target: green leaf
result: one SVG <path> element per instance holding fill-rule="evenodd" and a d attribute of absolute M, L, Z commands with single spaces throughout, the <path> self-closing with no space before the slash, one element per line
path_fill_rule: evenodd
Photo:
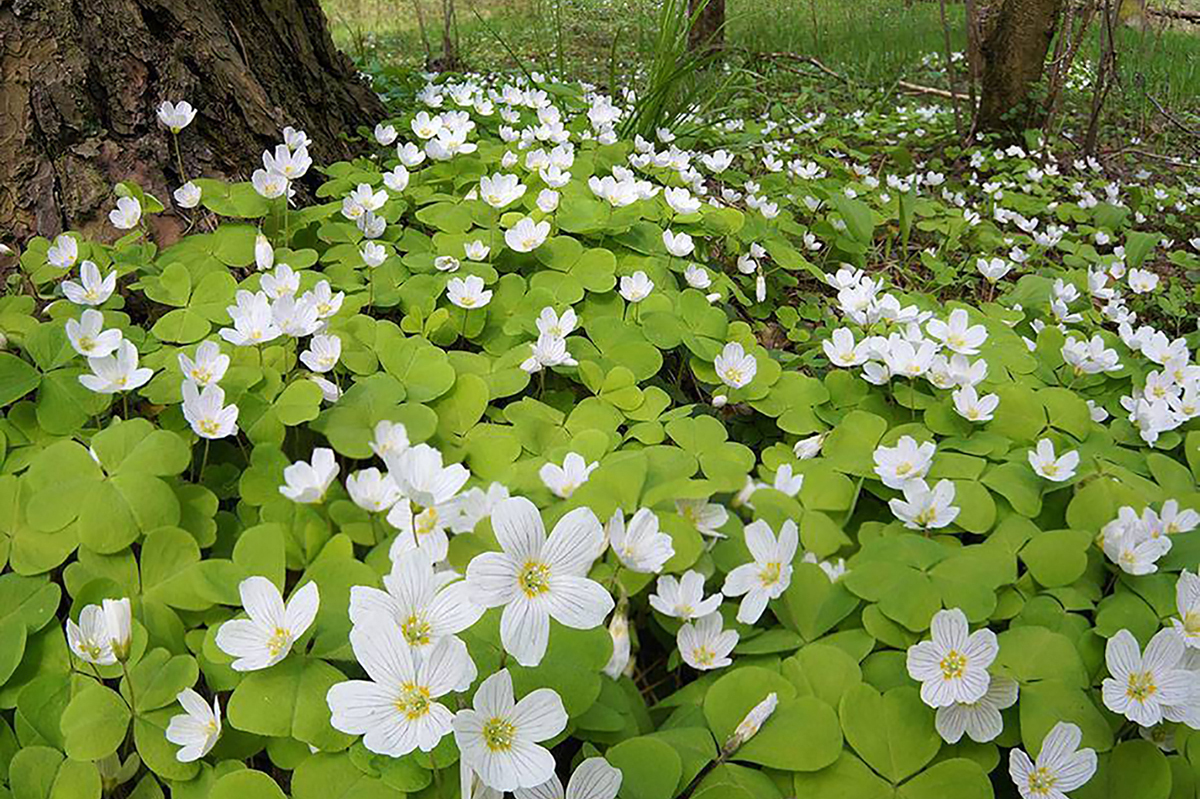
<path fill-rule="evenodd" d="M 941 745 L 941 740 L 934 728 L 933 711 L 924 705 L 916 688 L 907 687 L 893 688 L 882 695 L 869 685 L 860 684 L 848 690 L 842 698 L 839 710 L 845 737 L 857 754 L 879 773 L 893 782 L 899 782 L 919 771 L 936 755 Z"/>
<path fill-rule="evenodd" d="M 992 799 L 993 795 L 992 785 L 982 767 L 974 760 L 956 758 L 941 761 L 914 777 L 897 790 L 897 799 L 941 799 L 952 796 L 956 799 Z"/>
<path fill-rule="evenodd" d="M 251 673 L 240 682 L 230 698 L 227 707 L 229 723 L 237 729 L 259 735 L 278 736 L 291 736 L 325 751 L 338 751 L 349 746 L 354 738 L 334 730 L 329 723 L 329 711 L 324 698 L 329 688 L 345 679 L 341 672 L 324 661 L 293 654 L 270 669 Z"/>
<path fill-rule="evenodd" d="M 1082 788 L 1072 792 L 1072 796 L 1084 799 L 1115 799 L 1135 796 L 1139 799 L 1168 799 L 1172 794 L 1172 778 L 1171 767 L 1166 756 L 1151 742 L 1137 739 L 1120 743 L 1109 755 L 1100 757 L 1096 774 Z"/>
<path fill-rule="evenodd" d="M 208 799 L 245 799 L 250 796 L 256 799 L 286 799 L 285 795 L 274 780 L 264 772 L 248 769 L 242 769 L 227 774 L 216 781 L 208 795 Z"/>
<path fill-rule="evenodd" d="M 1092 543 L 1092 536 L 1086 532 L 1067 530 L 1058 530 L 1040 533 L 1029 541 L 1021 550 L 1020 557 L 1036 580 L 1043 586 L 1052 587 L 1072 584 L 1083 575 L 1088 563 L 1087 552 Z"/>
<path fill-rule="evenodd" d="M 0 406 L 6 406 L 36 389 L 41 381 L 41 377 L 38 371 L 33 366 L 16 356 L 9 353 L 0 352 Z"/>
<path fill-rule="evenodd" d="M 795 795 L 807 799 L 893 799 L 894 791 L 891 785 L 879 777 L 861 760 L 848 751 L 843 751 L 835 763 L 819 771 L 809 773 L 797 772 L 794 776 Z"/>
<path fill-rule="evenodd" d="M 295 426 L 313 420 L 318 416 L 323 395 L 320 388 L 311 380 L 296 380 L 286 387 L 275 401 L 273 407 L 281 423 L 287 426 Z"/>
<path fill-rule="evenodd" d="M 368 775 L 355 766 L 348 754 L 326 754 L 322 753 L 305 759 L 292 774 L 291 782 L 293 799 L 394 799 L 397 791 L 381 778 Z"/>
<path fill-rule="evenodd" d="M 642 736 L 626 740 L 609 749 L 604 755 L 610 764 L 622 771 L 621 796 L 625 799 L 673 799 L 676 795 L 682 773 L 682 765 L 680 757 L 670 745 L 651 737 Z"/>
<path fill-rule="evenodd" d="M 88 681 L 80 691 L 74 695 L 62 716 L 61 727 L 68 756 L 76 760 L 98 760 L 117 751 L 124 740 L 131 716 L 129 709 L 124 700 L 115 692 L 101 685 Z"/>

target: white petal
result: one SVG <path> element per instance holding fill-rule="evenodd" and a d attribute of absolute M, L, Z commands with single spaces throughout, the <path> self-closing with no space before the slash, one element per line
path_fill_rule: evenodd
<path fill-rule="evenodd" d="M 585 577 L 567 576 L 556 575 L 552 576 L 550 585 L 548 609 L 550 616 L 565 626 L 577 629 L 590 629 L 602 624 L 604 619 L 614 609 L 614 601 L 605 588 L 598 583 Z"/>
<path fill-rule="evenodd" d="M 500 629 L 503 646 L 522 666 L 537 666 L 544 656 L 548 642 L 549 630 L 549 616 L 545 603 L 518 595 L 503 609 Z"/>
<path fill-rule="evenodd" d="M 510 716 L 510 720 L 516 728 L 518 737 L 524 740 L 539 742 L 552 738 L 562 732 L 566 727 L 568 718 L 560 697 L 552 688 L 540 688 L 531 692 L 518 702 Z"/>

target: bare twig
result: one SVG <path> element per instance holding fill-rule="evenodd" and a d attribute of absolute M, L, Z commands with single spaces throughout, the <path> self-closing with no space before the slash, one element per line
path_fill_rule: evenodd
<path fill-rule="evenodd" d="M 1188 135 L 1200 137 L 1200 129 L 1193 129 L 1188 127 L 1184 122 L 1174 115 L 1169 112 L 1164 106 L 1145 90 L 1144 83 L 1145 83 L 1144 76 L 1139 73 L 1136 78 L 1139 87 L 1145 96 L 1163 117 Z"/>
<path fill-rule="evenodd" d="M 961 139 L 963 132 L 961 114 L 958 103 L 958 97 L 950 36 L 950 31 L 946 16 L 946 0 L 940 0 L 939 4 L 940 16 L 944 40 L 944 55 L 946 63 L 947 75 L 950 91 L 950 96 L 955 122 L 956 133 Z"/>
<path fill-rule="evenodd" d="M 930 87 L 912 83 L 903 80 L 899 80 L 895 83 L 899 88 L 909 93 L 923 94 L 941 97 L 955 101 L 960 100 L 972 100 L 968 95 L 958 94 L 940 88 Z"/>

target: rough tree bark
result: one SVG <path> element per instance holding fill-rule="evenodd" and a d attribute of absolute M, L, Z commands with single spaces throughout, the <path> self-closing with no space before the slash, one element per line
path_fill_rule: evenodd
<path fill-rule="evenodd" d="M 188 177 L 244 178 L 259 165 L 261 150 L 280 141 L 280 129 L 287 124 L 308 131 L 316 161 L 348 155 L 352 148 L 340 135 L 383 115 L 381 103 L 332 43 L 318 0 L 0 0 L 0 234 L 22 241 L 35 234 L 51 236 L 65 229 L 93 229 L 113 202 L 112 185 L 124 179 L 134 180 L 169 205 L 171 191 L 181 183 L 167 130 L 156 122 L 156 109 L 163 100 L 187 100 L 199 110 L 198 118 L 179 137 Z M 158 216 L 169 238 L 172 214 Z"/>
<path fill-rule="evenodd" d="M 709 0 L 701 11 L 689 33 L 689 46 L 693 49 L 721 49 L 724 44 L 725 0 Z M 688 13 L 693 16 L 703 0 L 689 0 L 688 7 Z"/>
<path fill-rule="evenodd" d="M 981 81 L 981 99 L 977 122 L 977 129 L 992 131 L 1021 130 L 1029 124 L 1030 114 L 1025 106 L 1033 87 L 1041 78 L 1045 59 L 1066 0 L 993 0 L 988 9 L 986 29 L 980 45 L 983 58 Z"/>

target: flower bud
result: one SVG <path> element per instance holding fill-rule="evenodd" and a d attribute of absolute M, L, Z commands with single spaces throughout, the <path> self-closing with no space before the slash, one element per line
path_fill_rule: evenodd
<path fill-rule="evenodd" d="M 773 692 L 753 708 L 749 712 L 723 746 L 723 753 L 731 754 L 755 735 L 776 709 L 777 703 L 777 694 Z"/>
<path fill-rule="evenodd" d="M 129 658 L 131 643 L 131 607 L 129 598 L 123 598 L 119 600 L 103 599 L 102 608 L 110 638 L 113 653 L 119 661 L 124 662 Z"/>

